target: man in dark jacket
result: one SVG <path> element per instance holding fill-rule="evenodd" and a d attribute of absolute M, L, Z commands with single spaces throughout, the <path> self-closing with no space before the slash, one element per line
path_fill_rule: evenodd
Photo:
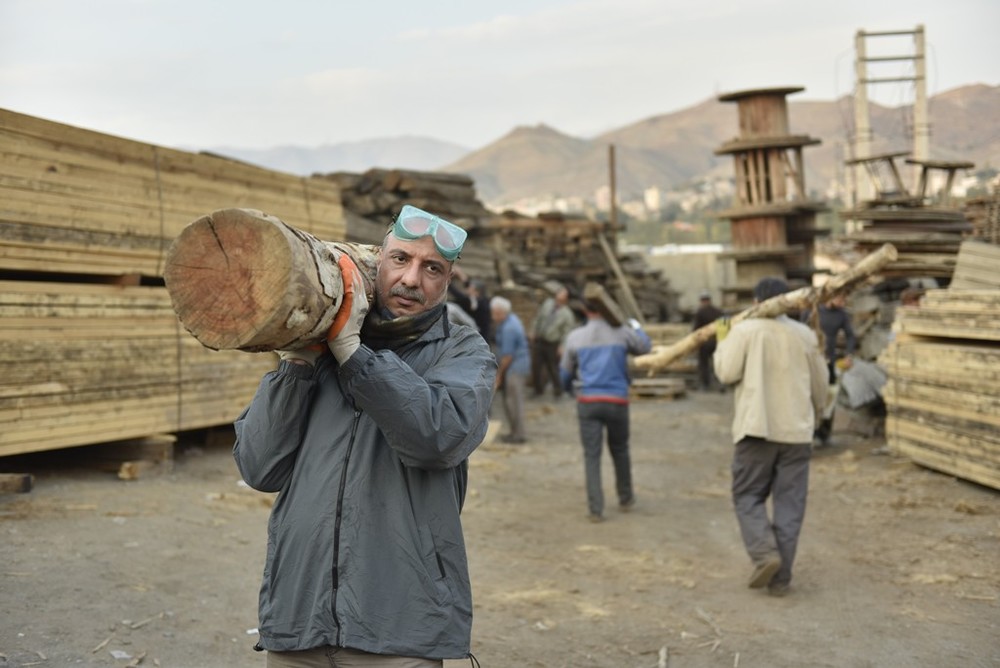
<path fill-rule="evenodd" d="M 699 386 L 704 392 L 721 386 L 715 376 L 712 366 L 712 358 L 717 344 L 716 337 L 712 336 L 699 346 L 697 354 Z M 699 307 L 695 313 L 691 330 L 695 331 L 706 325 L 714 322 L 723 316 L 723 312 L 712 303 L 711 293 L 703 291 L 699 299 Z"/>
<path fill-rule="evenodd" d="M 469 574 L 460 517 L 467 487 L 467 459 L 485 436 L 497 364 L 485 340 L 472 328 L 452 327 L 444 315 L 448 283 L 466 235 L 460 227 L 406 205 L 383 241 L 374 286 L 374 305 L 369 313 L 364 279 L 347 256 L 340 257 L 346 296 L 323 349 L 281 351 L 278 369 L 265 375 L 253 401 L 236 422 L 235 460 L 244 479 L 254 490 L 278 492 L 269 521 L 266 560 L 259 600 L 259 640 L 256 648 L 268 651 L 268 667 L 356 666 L 427 668 L 443 666 L 443 660 L 470 657 L 472 610 Z"/>
<path fill-rule="evenodd" d="M 483 281 L 469 278 L 466 273 L 456 266 L 453 274 L 455 279 L 450 282 L 448 290 L 451 300 L 462 308 L 475 322 L 480 333 L 488 343 L 493 343 L 492 324 L 493 326 L 490 304 L 490 299 Z"/>
<path fill-rule="evenodd" d="M 823 335 L 825 357 L 827 364 L 829 380 L 829 388 L 826 403 L 814 436 L 815 445 L 819 447 L 829 446 L 841 375 L 845 371 L 851 366 L 856 345 L 856 337 L 853 329 L 851 315 L 846 309 L 846 296 L 842 293 L 833 297 L 826 303 L 818 306 L 816 312 L 816 325 Z M 805 311 L 802 315 L 802 320 L 809 321 L 814 311 Z M 843 355 L 839 354 L 839 337 L 843 332 Z"/>

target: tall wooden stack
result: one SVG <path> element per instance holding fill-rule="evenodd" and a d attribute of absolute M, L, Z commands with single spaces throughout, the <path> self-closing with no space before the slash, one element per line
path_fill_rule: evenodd
<path fill-rule="evenodd" d="M 879 355 L 879 363 L 888 371 L 888 381 L 882 392 L 888 411 L 886 423 L 887 443 L 891 450 L 922 465 L 1000 490 L 1000 264 L 993 263 L 992 271 L 979 270 L 979 289 L 950 289 L 928 291 L 919 308 L 903 308 L 898 311 L 893 328 L 897 338 Z M 994 256 L 1000 258 L 1000 248 L 994 247 Z M 960 264 L 956 279 L 964 273 Z"/>
<path fill-rule="evenodd" d="M 262 374 L 274 366 L 274 355 L 213 351 L 203 347 L 179 325 L 161 277 L 166 249 L 186 225 L 206 214 L 223 207 L 259 208 L 323 239 L 342 240 L 344 229 L 338 189 L 330 182 L 282 174 L 214 156 L 187 153 L 97 133 L 0 109 L 0 253 L 0 456 L 133 438 L 230 423 L 252 396 Z"/>
<path fill-rule="evenodd" d="M 802 154 L 802 147 L 819 144 L 820 140 L 804 135 L 790 135 L 786 96 L 804 90 L 801 86 L 740 91 L 719 96 L 720 102 L 737 102 L 740 136 L 715 149 L 717 155 L 730 154 L 734 160 L 736 191 L 734 206 L 718 215 L 731 221 L 732 250 L 721 255 L 735 260 L 735 283 L 723 287 L 723 304 L 727 307 L 746 305 L 758 280 L 768 276 L 778 276 L 800 284 L 810 284 L 814 269 L 813 260 L 816 237 L 827 233 L 815 227 L 815 214 L 827 208 L 822 202 L 808 200 Z"/>
<path fill-rule="evenodd" d="M 904 161 L 920 169 L 919 185 L 912 191 L 905 185 L 896 161 L 907 156 L 909 152 L 890 152 L 848 160 L 847 165 L 864 167 L 874 188 L 875 196 L 860 203 L 857 207 L 839 212 L 841 218 L 854 222 L 862 228 L 849 234 L 848 238 L 862 251 L 869 252 L 885 243 L 892 243 L 899 251 L 899 258 L 886 268 L 883 275 L 901 277 L 915 276 L 948 279 L 952 276 L 960 243 L 974 229 L 961 209 L 951 201 L 950 192 L 957 171 L 970 169 L 974 166 L 972 162 L 917 160 L 908 158 Z M 930 191 L 932 174 L 945 172 L 945 184 L 935 198 Z"/>

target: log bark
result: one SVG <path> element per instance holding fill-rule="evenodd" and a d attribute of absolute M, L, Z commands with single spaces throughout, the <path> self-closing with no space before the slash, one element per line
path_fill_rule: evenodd
<path fill-rule="evenodd" d="M 185 328 L 203 345 L 214 350 L 233 349 L 254 352 L 303 347 L 323 340 L 343 300 L 343 282 L 337 259 L 341 253 L 349 254 L 362 272 L 370 300 L 373 292 L 378 246 L 323 241 L 257 209 L 219 209 L 189 224 L 174 241 L 168 252 L 163 275 L 176 314 Z"/>
<path fill-rule="evenodd" d="M 731 317 L 732 325 L 748 318 L 773 317 L 827 301 L 835 295 L 850 290 L 852 286 L 865 279 L 896 259 L 898 251 L 890 244 L 885 244 L 877 251 L 867 256 L 849 269 L 833 276 L 820 287 L 805 287 L 780 295 L 757 304 Z M 647 370 L 651 374 L 666 367 L 679 358 L 691 353 L 715 334 L 715 323 L 711 323 L 692 332 L 680 340 L 668 346 L 655 348 L 651 353 L 633 358 L 636 368 Z"/>

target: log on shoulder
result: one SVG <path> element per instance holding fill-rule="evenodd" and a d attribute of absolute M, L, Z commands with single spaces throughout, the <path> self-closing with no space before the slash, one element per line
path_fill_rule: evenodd
<path fill-rule="evenodd" d="M 189 224 L 173 242 L 166 257 L 164 279 L 176 314 L 185 328 L 206 347 L 217 350 L 234 349 L 255 352 L 302 347 L 323 340 L 343 300 L 343 283 L 337 260 L 341 253 L 349 254 L 362 272 L 370 299 L 372 295 L 379 247 L 361 244 L 322 241 L 285 223 L 276 217 L 256 210 L 231 208 L 218 210 Z"/>
<path fill-rule="evenodd" d="M 733 316 L 730 323 L 735 324 L 747 318 L 774 317 L 796 310 L 800 310 L 827 301 L 835 295 L 847 291 L 897 258 L 897 250 L 890 244 L 885 244 L 877 251 L 868 255 L 851 268 L 833 276 L 820 287 L 805 287 L 777 296 L 755 305 Z M 635 368 L 647 370 L 651 374 L 668 366 L 676 360 L 692 352 L 715 335 L 715 323 L 709 323 L 668 346 L 658 347 L 648 354 L 634 358 Z"/>

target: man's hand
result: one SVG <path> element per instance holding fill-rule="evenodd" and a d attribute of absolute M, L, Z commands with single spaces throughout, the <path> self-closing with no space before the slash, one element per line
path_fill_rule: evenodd
<path fill-rule="evenodd" d="M 717 342 L 722 342 L 728 334 L 731 328 L 731 322 L 729 317 L 723 317 L 715 320 L 715 334 Z"/>
<path fill-rule="evenodd" d="M 301 349 L 285 350 L 276 350 L 280 360 L 302 365 L 314 366 L 316 361 L 323 354 L 323 349 L 321 345 L 313 345 Z"/>
<path fill-rule="evenodd" d="M 347 254 L 342 254 L 338 260 L 342 275 L 345 293 L 344 298 L 329 331 L 327 343 L 338 363 L 342 364 L 350 358 L 360 345 L 360 333 L 362 325 L 369 309 L 369 304 L 360 270 Z"/>

